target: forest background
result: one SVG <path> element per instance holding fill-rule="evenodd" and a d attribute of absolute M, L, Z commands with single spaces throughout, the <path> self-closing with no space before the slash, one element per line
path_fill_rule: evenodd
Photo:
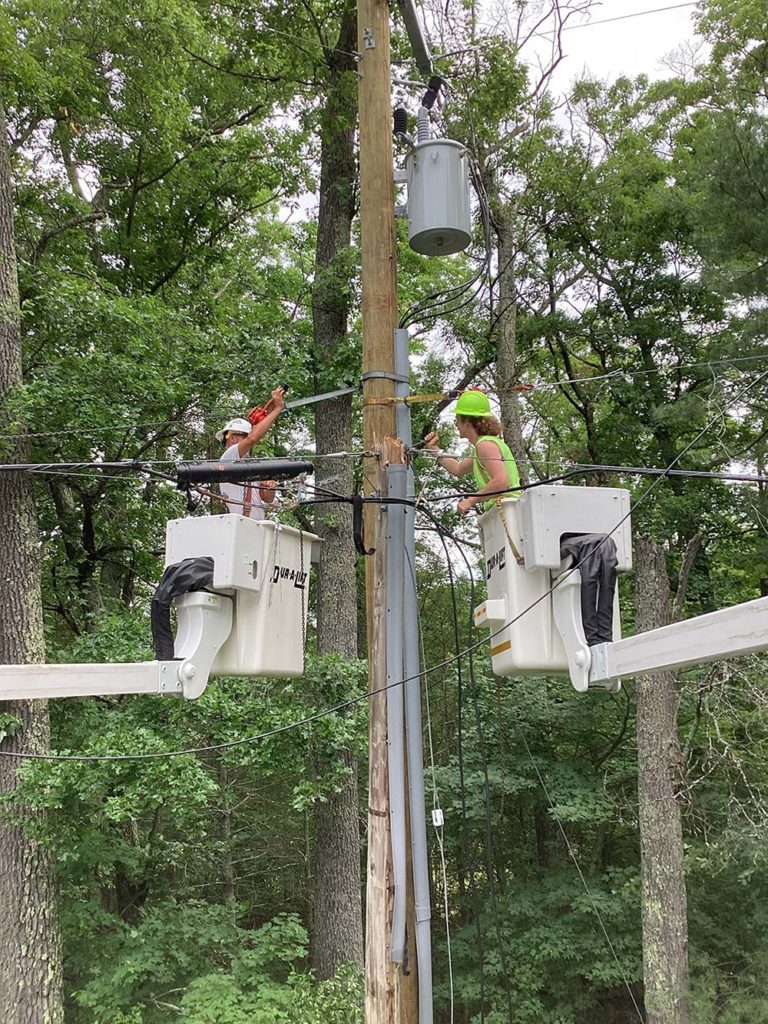
<path fill-rule="evenodd" d="M 3 460 L 43 463 L 142 460 L 165 472 L 178 460 L 218 455 L 213 431 L 285 381 L 296 396 L 344 387 L 360 379 L 355 7 L 337 0 L 262 5 L 140 0 L 119 8 L 102 0 L 5 2 L 0 9 L 0 209 Z M 582 464 L 764 472 L 766 455 L 765 299 L 768 288 L 768 20 L 760 0 L 708 0 L 695 9 L 708 56 L 663 80 L 579 81 L 560 105 L 547 90 L 565 24 L 590 1 L 509 4 L 491 29 L 470 3 L 427 5 L 426 15 L 450 92 L 442 130 L 470 147 L 491 216 L 467 256 L 431 261 L 411 253 L 400 221 L 399 299 L 411 322 L 414 393 L 477 383 L 498 394 L 505 433 L 530 483 Z M 126 756 L 195 749 L 182 758 L 0 762 L 0 788 L 7 796 L 0 840 L 0 989 L 5 1020 L 111 1024 L 361 1021 L 362 918 L 360 860 L 365 823 L 366 702 L 259 741 L 217 750 L 215 745 L 280 728 L 365 692 L 364 619 L 347 506 L 307 504 L 283 514 L 325 538 L 305 677 L 289 681 L 236 679 L 214 682 L 196 704 L 148 698 L 100 698 L 0 707 L 0 750 Z M 562 678 L 495 680 L 484 653 L 426 674 L 428 787 L 447 824 L 431 836 L 437 1020 L 562 1024 L 640 1020 L 653 962 L 643 947 L 636 689 L 579 697 Z M 673 683 L 673 740 L 663 765 L 680 831 L 685 1006 L 649 1008 L 649 1021 L 768 1021 L 767 830 L 768 694 L 764 661 L 756 659 L 687 672 Z M 161 570 L 165 520 L 188 514 L 184 496 L 147 473 L 126 477 L 86 470 L 1 479 L 3 662 L 41 658 L 51 661 L 133 661 L 151 657 L 147 604 Z M 758 596 L 768 589 L 765 486 L 680 478 L 658 482 L 595 471 L 588 483 L 629 486 L 637 503 L 632 523 L 644 546 L 621 594 L 626 629 L 648 624 L 644 573 L 652 556 L 663 569 L 651 592 L 660 616 L 692 615 Z M 475 532 L 435 497 L 419 543 L 417 568 L 424 661 L 430 667 L 473 642 L 469 612 L 481 574 Z M 348 396 L 282 419 L 260 454 L 318 453 L 315 486 L 351 495 L 362 487 L 359 400 Z M 454 490 L 427 459 L 416 458 L 418 486 L 427 498 Z M 552 32 L 552 62 L 536 72 L 525 61 L 533 33 Z M 393 39 L 398 77 L 417 79 L 398 18 Z M 486 263 L 480 286 L 436 307 L 428 297 L 468 281 Z M 421 90 L 403 83 L 396 94 L 414 110 Z M 437 411 L 415 412 L 416 437 Z"/>

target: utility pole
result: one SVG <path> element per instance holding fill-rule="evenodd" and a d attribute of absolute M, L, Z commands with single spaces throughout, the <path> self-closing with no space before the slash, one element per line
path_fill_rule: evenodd
<path fill-rule="evenodd" d="M 388 0 L 358 0 L 359 102 L 363 348 L 362 352 L 364 448 L 380 457 L 377 466 L 366 465 L 364 489 L 367 495 L 376 490 L 381 498 L 388 494 L 388 476 L 384 462 L 384 441 L 397 433 L 394 403 L 371 404 L 371 399 L 394 397 L 394 339 L 397 322 L 396 259 L 391 112 L 390 15 Z M 387 692 L 374 695 L 369 703 L 369 804 L 366 885 L 365 1006 L 366 1024 L 394 1024 L 399 1020 L 398 973 L 388 951 L 393 905 L 387 731 Z M 386 556 L 383 527 L 385 506 L 366 506 L 365 543 L 377 552 L 366 562 L 366 596 L 370 691 L 376 692 L 387 686 L 386 599 Z"/>
<path fill-rule="evenodd" d="M 358 0 L 358 24 L 363 354 L 363 415 L 365 448 L 376 456 L 375 466 L 367 464 L 363 489 L 389 501 L 367 506 L 365 544 L 376 551 L 366 562 L 366 595 L 369 661 L 369 800 L 366 893 L 366 1024 L 432 1024 L 432 995 L 429 880 L 424 799 L 415 573 L 414 511 L 402 502 L 414 493 L 413 472 L 406 464 L 405 449 L 411 444 L 410 413 L 403 400 L 408 394 L 409 350 L 407 331 L 398 329 L 389 6 L 388 0 Z M 421 71 L 431 67 L 412 0 L 405 0 L 410 12 L 410 33 Z"/>

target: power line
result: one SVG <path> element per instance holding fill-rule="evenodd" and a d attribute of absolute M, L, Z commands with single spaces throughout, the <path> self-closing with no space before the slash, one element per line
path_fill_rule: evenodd
<path fill-rule="evenodd" d="M 619 368 L 601 374 L 584 377 L 568 378 L 533 385 L 534 390 L 557 388 L 565 384 L 588 384 L 612 379 L 637 377 L 656 374 L 673 373 L 681 370 L 710 367 L 721 365 L 735 365 L 743 362 L 764 361 L 768 358 L 767 354 L 756 354 L 751 356 L 731 357 L 720 359 L 678 364 L 666 367 L 655 367 L 650 369 L 630 370 Z"/>
<path fill-rule="evenodd" d="M 636 370 L 617 368 L 600 374 L 549 381 L 534 382 L 531 386 L 532 391 L 557 389 L 567 384 L 576 384 L 585 385 L 613 379 L 627 379 L 656 374 L 675 373 L 681 370 L 731 365 L 735 366 L 745 362 L 764 362 L 768 358 L 767 354 L 756 354 L 749 356 L 738 356 Z M 119 426 L 96 426 L 39 432 L 0 433 L 0 440 L 19 440 L 39 438 L 67 436 L 98 436 L 105 434 L 135 430 L 140 432 L 155 426 L 166 426 L 177 425 L 191 429 L 180 420 L 171 421 L 165 420 L 141 424 L 126 424 Z M 323 455 L 311 453 L 313 458 L 330 458 L 366 454 L 364 451 L 359 453 L 330 453 Z M 497 390 L 498 394 L 518 393 L 519 388 Z M 196 431 L 202 437 L 211 432 L 211 427 Z M 156 460 L 140 460 L 144 463 L 161 464 Z M 173 464 L 171 460 L 165 460 L 165 464 Z M 447 389 L 446 394 L 452 389 Z"/>
<path fill-rule="evenodd" d="M 178 420 L 169 421 L 164 420 L 140 424 L 125 424 L 110 426 L 65 429 L 40 432 L 24 432 L 0 434 L 0 440 L 9 439 L 29 439 L 47 437 L 112 433 L 123 433 L 129 431 L 143 431 L 154 427 L 167 426 L 172 426 L 179 422 Z"/>
<path fill-rule="evenodd" d="M 578 25 L 565 25 L 560 31 L 569 31 L 593 27 L 600 25 L 674 10 L 697 6 L 697 0 L 691 0 L 691 2 L 681 3 L 648 10 L 634 12 L 627 14 L 588 22 Z"/>
<path fill-rule="evenodd" d="M 575 867 L 615 962 L 618 967 L 637 1016 L 641 1023 L 645 1020 L 626 976 L 595 899 L 580 865 L 574 848 L 556 810 L 556 806 L 550 794 L 543 776 L 531 751 L 524 732 L 517 719 L 513 718 L 517 732 L 522 741 L 543 791 L 548 805 L 553 814 L 554 819 L 562 836 L 569 855 Z"/>
<path fill-rule="evenodd" d="M 167 757 L 186 756 L 201 753 L 229 749 L 269 738 L 313 722 L 359 703 L 374 695 L 385 692 L 393 687 L 421 678 L 430 673 L 457 663 L 461 658 L 476 650 L 522 618 L 551 594 L 559 583 L 553 585 L 517 615 L 484 638 L 470 645 L 460 652 L 419 672 L 414 675 L 360 695 L 307 717 L 274 729 L 225 743 L 170 751 L 119 755 L 58 755 L 23 752 L 0 751 L 0 756 L 22 759 L 60 761 L 110 761 L 151 760 Z M 661 483 L 700 438 L 710 431 L 718 420 L 724 417 L 729 408 L 745 397 L 747 393 L 768 377 L 767 370 L 736 395 L 728 407 L 718 411 L 672 461 L 663 474 L 658 476 L 605 537 L 603 542 L 613 535 L 639 507 L 646 502 Z M 398 499 L 393 503 L 410 505 L 420 511 L 424 509 L 418 502 Z M 580 568 L 581 561 L 568 569 L 564 575 L 568 575 Z M 320 502 L 333 502 L 333 497 L 317 499 Z M 387 500 L 369 498 L 365 501 L 383 502 Z M 348 500 L 343 495 L 340 500 Z"/>
<path fill-rule="evenodd" d="M 491 791 L 484 734 L 477 693 L 477 682 L 474 670 L 473 652 L 471 646 L 468 652 L 469 672 L 479 753 L 483 772 L 483 781 L 485 829 L 483 838 L 486 863 L 486 874 L 502 971 L 503 985 L 506 997 L 509 1024 L 513 1024 L 512 992 L 509 983 L 509 972 L 502 934 L 496 888 L 494 879 L 493 830 L 491 816 Z M 433 516 L 446 556 L 452 595 L 452 607 L 455 620 L 455 631 L 458 639 L 458 613 L 454 581 L 448 548 L 437 521 Z M 475 581 L 470 561 L 461 545 L 457 545 L 469 573 L 471 583 L 469 629 L 471 635 L 473 620 L 472 613 L 475 603 Z M 461 773 L 462 807 L 466 818 L 463 769 Z M 462 730 L 457 728 L 460 751 L 463 745 Z M 456 698 L 461 705 L 461 690 Z M 474 873 L 470 862 L 470 872 Z"/>
<path fill-rule="evenodd" d="M 608 932 L 599 909 L 579 863 L 574 849 L 557 814 L 555 804 L 550 795 L 537 762 L 534 757 L 520 723 L 515 716 L 513 721 L 525 747 L 528 758 L 541 785 L 551 811 L 565 842 L 569 854 L 575 866 L 583 887 L 591 904 L 609 948 L 640 1021 L 643 1019 L 620 960 Z M 485 803 L 487 856 L 489 860 L 489 871 L 492 870 L 492 825 L 490 817 L 490 786 L 480 712 L 477 699 L 477 687 L 474 676 L 473 660 L 470 647 L 469 659 L 470 675 L 473 685 L 473 696 L 480 754 L 482 758 L 486 798 Z M 468 570 L 471 583 L 469 626 L 471 631 L 473 618 L 472 613 L 475 601 L 475 581 L 472 566 L 461 544 L 453 538 Z M 490 884 L 492 902 L 498 930 L 498 912 L 492 880 Z M 499 934 L 500 951 L 505 978 L 507 975 L 500 933 Z M 510 995 L 507 987 L 508 1000 Z"/>
<path fill-rule="evenodd" d="M 465 779 L 463 731 L 463 682 L 462 661 L 457 599 L 453 570 L 446 542 L 438 526 L 438 533 L 446 555 L 446 564 L 450 589 L 454 639 L 456 654 L 457 709 L 456 714 L 457 750 L 462 827 L 461 835 L 463 852 L 467 862 L 469 887 L 473 906 L 475 928 L 479 958 L 480 987 L 479 998 L 481 1024 L 485 1023 L 485 967 L 486 957 L 481 924 L 481 913 L 475 877 L 476 873 L 475 860 L 468 839 L 468 814 Z"/>
<path fill-rule="evenodd" d="M 637 467 L 605 465 L 580 465 L 559 475 L 545 478 L 538 481 L 502 492 L 488 492 L 488 497 L 503 496 L 513 491 L 522 492 L 544 486 L 548 486 L 575 477 L 595 473 L 613 473 L 621 475 L 649 476 L 690 479 L 699 479 L 762 484 L 768 483 L 768 476 L 748 474 L 725 473 L 691 470 L 671 470 L 667 468 Z M 460 499 L 473 492 L 456 491 L 421 498 L 425 502 L 436 502 Z M 494 457 L 487 461 L 497 461 Z"/>
<path fill-rule="evenodd" d="M 767 476 L 753 474 L 726 473 L 692 470 L 672 470 L 659 468 L 618 466 L 596 464 L 594 465 L 579 465 L 563 475 L 566 477 L 595 472 L 612 473 L 645 476 L 660 476 L 679 477 L 693 479 L 701 479 L 764 484 L 768 482 Z"/>

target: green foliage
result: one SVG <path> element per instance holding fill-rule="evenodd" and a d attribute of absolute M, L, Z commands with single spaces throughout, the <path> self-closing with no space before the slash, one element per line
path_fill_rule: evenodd
<path fill-rule="evenodd" d="M 14 715 L 4 711 L 0 713 L 0 742 L 7 737 L 13 736 L 18 730 L 21 725 L 20 720 Z"/>
<path fill-rule="evenodd" d="M 759 300 L 766 292 L 765 260 L 768 255 L 768 222 L 762 197 L 768 184 L 768 159 L 766 155 L 766 133 L 768 125 L 764 114 L 751 110 L 728 109 L 697 114 L 692 127 L 681 135 L 679 175 L 686 188 L 687 212 L 695 228 L 697 244 L 706 258 L 709 278 L 727 293 Z"/>
<path fill-rule="evenodd" d="M 223 751 L 144 760 L 28 763 L 12 803 L 46 811 L 29 826 L 52 853 L 60 886 L 69 996 L 74 1024 L 100 1024 L 124 1019 L 142 1024 L 166 1024 L 182 1005 L 190 1021 L 206 1021 L 212 1003 L 219 1013 L 234 1012 L 288 1023 L 327 1018 L 353 1024 L 360 1019 L 358 980 L 351 975 L 319 986 L 303 973 L 307 936 L 296 915 L 309 916 L 310 891 L 305 866 L 309 806 L 337 790 L 347 770 L 333 752 L 362 744 L 366 714 L 354 704 L 346 715 L 320 717 L 316 723 Z M 55 749 L 89 755 L 152 754 L 224 743 L 282 727 L 359 693 L 364 667 L 332 656 L 309 660 L 306 678 L 294 681 L 222 680 L 192 704 L 146 697 L 58 702 L 53 707 L 52 736 Z M 66 652 L 75 660 L 140 660 L 149 629 L 144 615 L 110 617 Z M 317 750 L 334 766 L 325 777 L 310 781 L 309 767 Z M 308 699 L 316 687 L 319 706 Z"/>
<path fill-rule="evenodd" d="M 74 7 L 56 0 L 16 0 L 0 9 L 0 87 L 8 110 L 16 191 L 25 381 L 6 408 L 5 433 L 27 430 L 31 461 L 152 460 L 162 474 L 177 460 L 216 454 L 213 432 L 221 420 L 262 400 L 279 379 L 300 395 L 353 383 L 360 373 L 358 245 L 342 249 L 323 272 L 312 274 L 318 234 L 307 204 L 320 144 L 342 115 L 322 104 L 343 4 L 268 5 L 251 10 L 139 0 L 125 11 L 96 0 Z M 766 468 L 766 390 L 755 372 L 765 354 L 766 159 L 764 10 L 758 0 L 709 0 L 699 22 L 713 42 L 711 63 L 690 82 L 580 82 L 570 98 L 571 125 L 556 121 L 545 89 L 534 96 L 524 57 L 506 37 L 477 31 L 470 5 L 454 13 L 459 55 L 444 69 L 453 90 L 445 115 L 449 133 L 469 143 L 490 197 L 495 272 L 509 260 L 515 281 L 502 309 L 483 292 L 461 309 L 414 326 L 414 390 L 438 391 L 468 374 L 493 386 L 502 315 L 514 308 L 515 372 L 537 386 L 521 403 L 525 453 L 533 477 L 555 473 L 564 461 L 701 469 Z M 347 752 L 366 758 L 366 712 L 364 663 L 311 656 L 302 680 L 219 679 L 195 704 L 146 697 L 56 702 L 52 709 L 53 749 L 88 755 L 191 754 L 140 760 L 29 763 L 7 813 L 26 805 L 46 813 L 24 819 L 54 858 L 61 895 L 69 1020 L 74 1024 L 360 1024 L 362 979 L 352 970 L 319 984 L 307 972 L 307 923 L 313 919 L 312 809 L 341 790 L 350 770 Z M 472 676 L 450 664 L 427 676 L 435 782 L 443 811 L 447 884 L 435 879 L 436 1000 L 447 1018 L 443 898 L 448 901 L 457 1020 L 505 1022 L 548 1024 L 585 1024 L 618 1018 L 641 980 L 634 693 L 575 695 L 563 679 L 495 680 L 478 652 Z M 732 1024 L 764 1017 L 766 944 L 766 671 L 760 660 L 718 673 L 690 672 L 680 687 L 694 1019 Z M 150 657 L 148 598 L 161 572 L 164 521 L 186 513 L 182 497 L 157 474 L 83 473 L 48 478 L 38 487 L 49 661 L 137 661 Z M 603 474 L 588 482 L 631 486 L 634 528 L 666 541 L 673 580 L 697 530 L 705 543 L 688 580 L 687 611 L 703 611 L 757 596 L 766 576 L 765 495 L 712 481 L 645 482 Z M 425 662 L 434 667 L 477 639 L 465 621 L 479 599 L 461 563 L 453 593 L 446 581 L 446 554 L 426 534 L 417 554 Z M 469 278 L 476 253 L 433 262 L 411 252 L 398 224 L 401 309 Z M 349 312 L 351 329 L 331 355 L 313 346 L 312 313 Z M 287 453 L 308 444 L 307 420 L 284 418 L 264 449 Z M 473 544 L 476 536 L 448 509 L 441 521 Z M 437 415 L 432 405 L 414 408 L 416 434 Z M 1 714 L 0 739 L 18 727 L 13 715 Z M 341 87 L 340 107 L 357 82 L 349 71 Z M 735 406 L 734 398 L 750 380 L 756 388 Z M 432 467 L 426 489 L 443 487 Z M 632 620 L 624 581 L 624 626 Z"/>
<path fill-rule="evenodd" d="M 187 902 L 183 906 L 173 902 L 158 905 L 145 915 L 140 924 L 113 934 L 108 941 L 109 958 L 98 957 L 98 971 L 86 972 L 74 997 L 75 1013 L 94 1024 L 111 1024 L 115 1019 L 147 1024 L 174 1019 L 190 1024 L 243 1024 L 255 1020 L 286 1024 L 357 1024 L 362 1021 L 361 978 L 350 969 L 329 982 L 319 984 L 298 968 L 307 952 L 307 933 L 294 915 L 281 915 L 257 929 L 241 929 L 235 924 L 231 907 Z"/>
<path fill-rule="evenodd" d="M 182 1001 L 183 1020 L 189 1024 L 245 1024 L 251 1020 L 269 1021 L 277 1024 L 363 1024 L 362 977 L 352 968 L 342 971 L 332 980 L 317 985 L 309 975 L 290 970 L 290 964 L 306 950 L 306 933 L 296 923 L 296 940 L 292 943 L 287 933 L 292 921 L 288 919 L 273 923 L 260 930 L 247 951 L 232 961 L 230 973 L 221 973 L 200 977 L 189 987 Z M 282 980 L 274 981 L 274 975 L 281 967 L 284 974 Z"/>

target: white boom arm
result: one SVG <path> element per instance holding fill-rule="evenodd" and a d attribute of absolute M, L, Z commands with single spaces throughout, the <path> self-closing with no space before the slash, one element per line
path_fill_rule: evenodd
<path fill-rule="evenodd" d="M 183 685 L 177 674 L 182 662 L 175 661 L 167 662 L 150 661 L 142 663 L 72 664 L 36 664 L 0 666 L 0 701 L 140 693 L 183 693 Z"/>
<path fill-rule="evenodd" d="M 768 648 L 768 596 L 685 620 L 609 643 L 596 645 L 590 648 L 589 686 L 601 686 L 634 675 L 682 667 L 754 652 Z"/>
<path fill-rule="evenodd" d="M 38 664 L 0 666 L 0 701 L 138 693 L 178 694 L 188 699 L 199 697 L 205 689 L 215 657 L 232 630 L 232 600 L 224 595 L 200 592 L 187 595 L 186 604 L 190 610 L 189 623 L 184 646 L 187 656 L 182 660 L 135 663 L 73 664 L 54 665 Z"/>

